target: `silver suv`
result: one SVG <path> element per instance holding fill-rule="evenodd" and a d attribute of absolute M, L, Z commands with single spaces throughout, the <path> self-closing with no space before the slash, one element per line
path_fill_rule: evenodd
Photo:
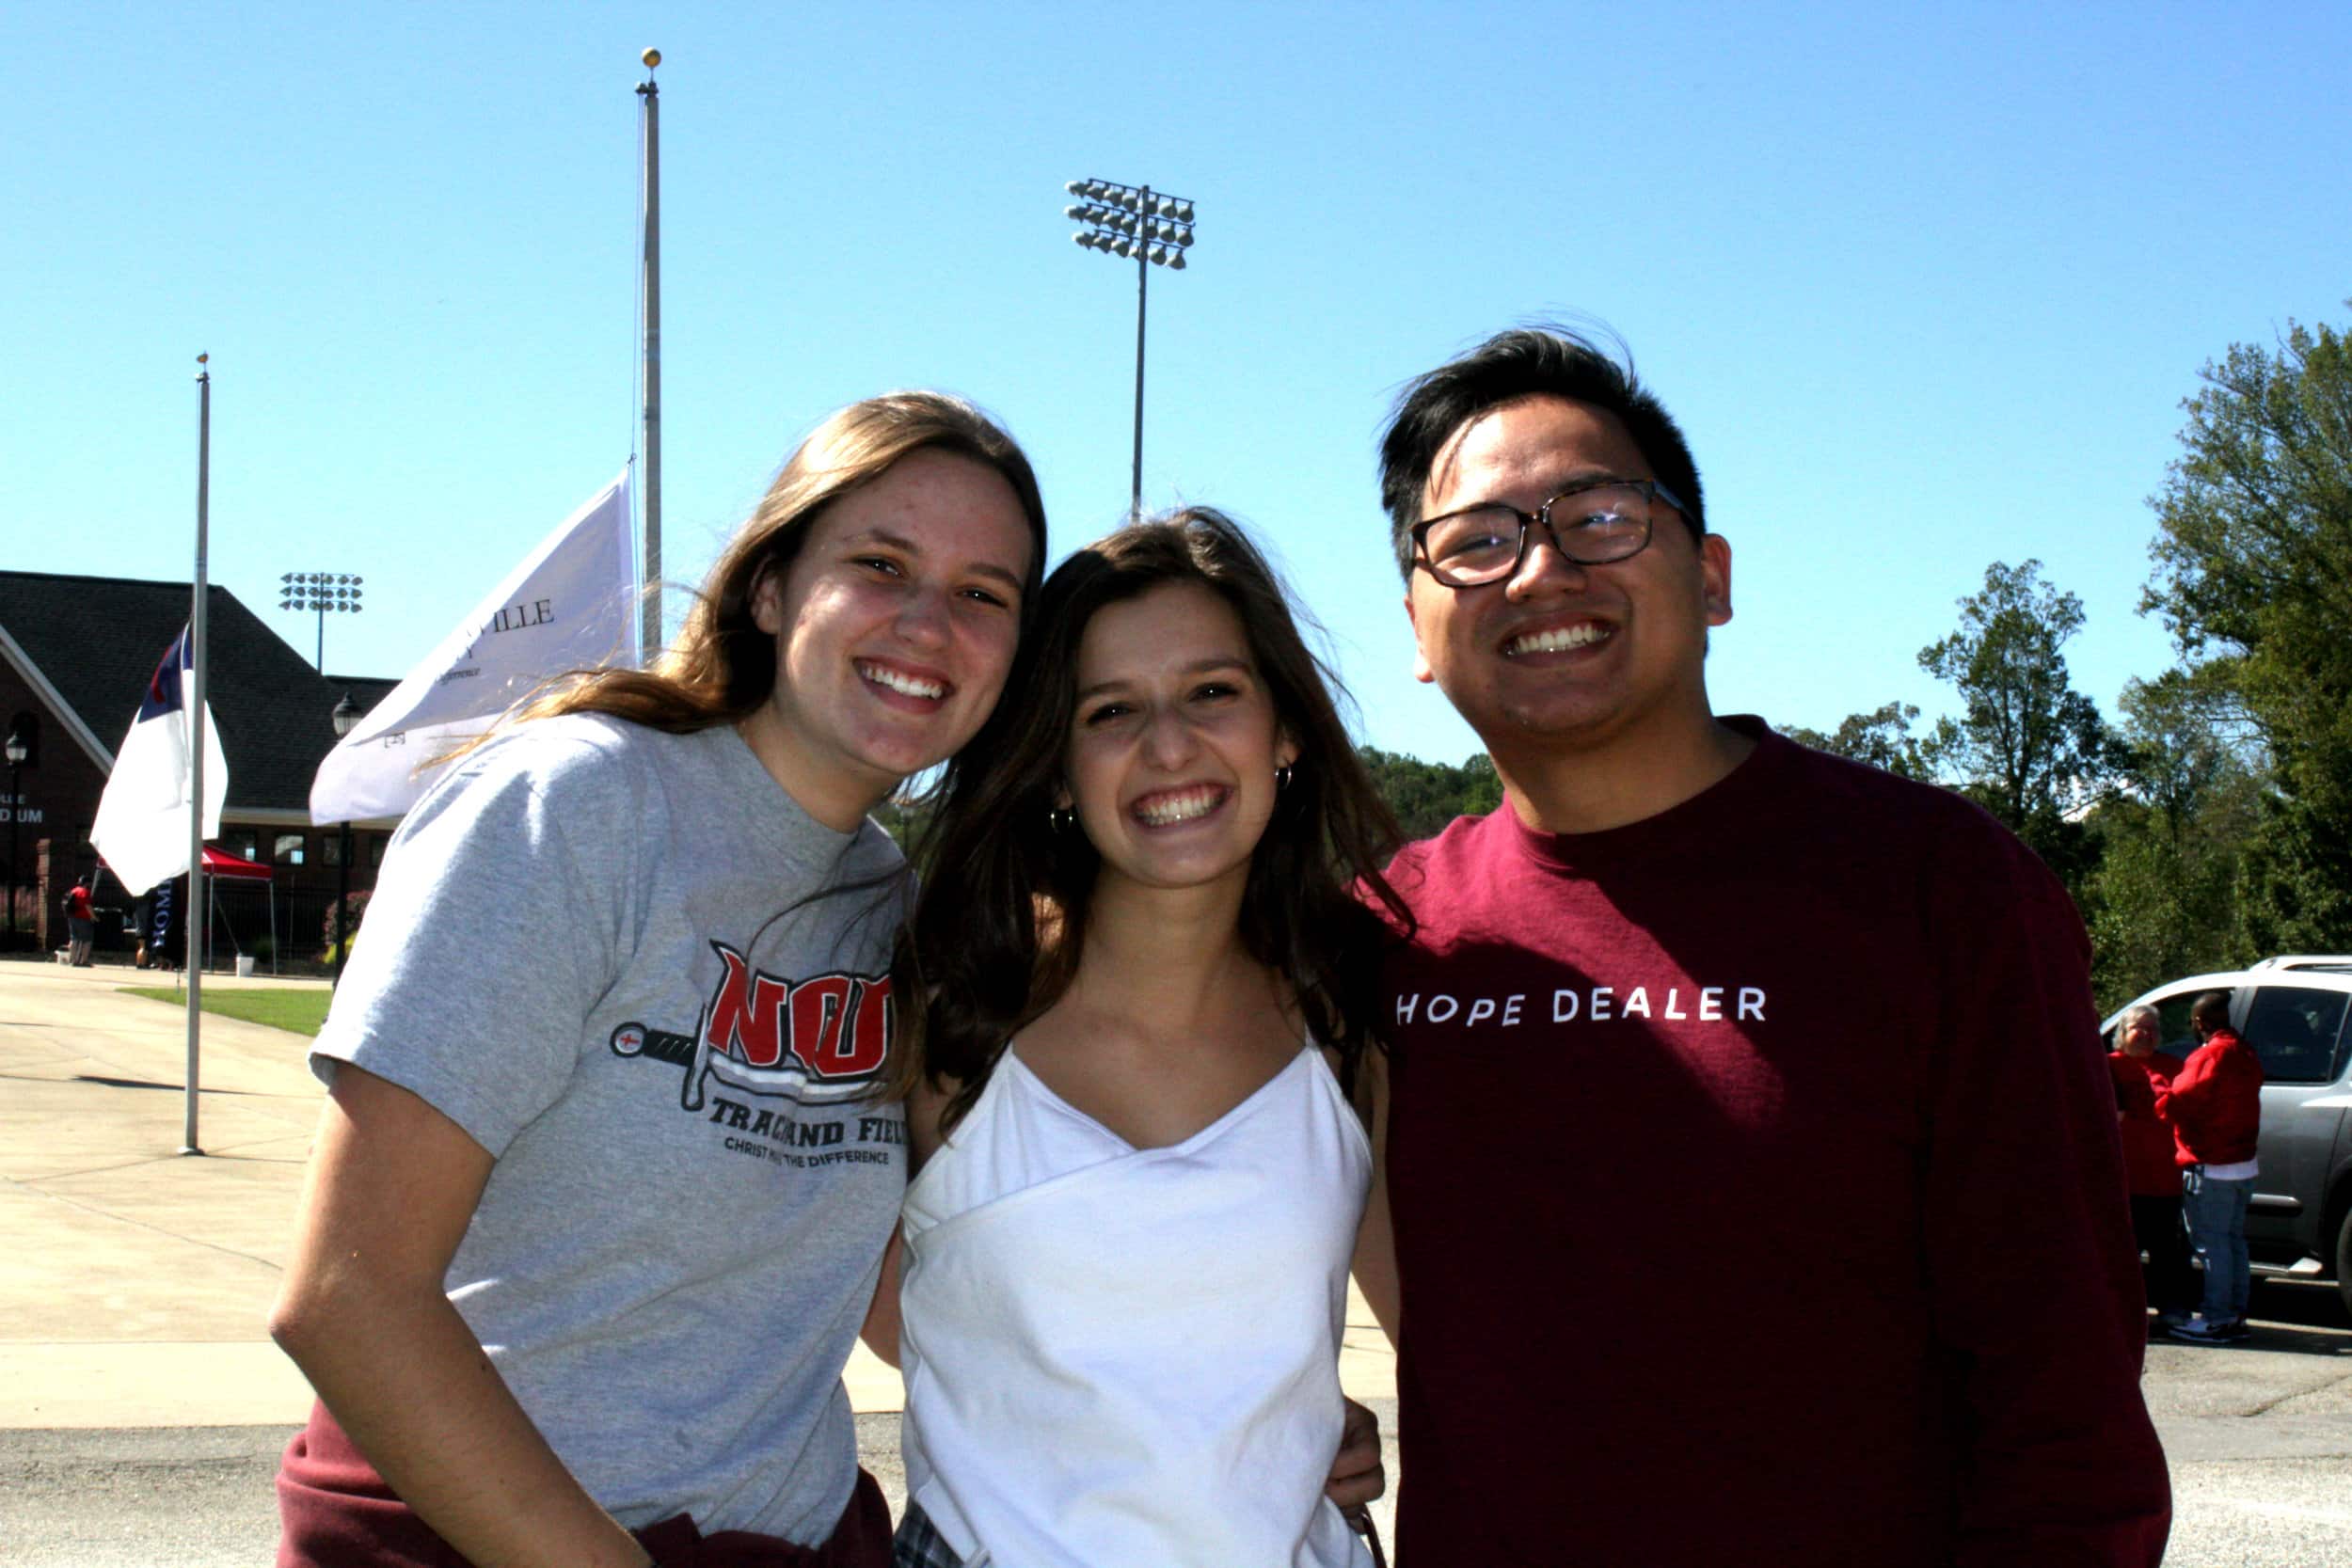
<path fill-rule="evenodd" d="M 2231 1026 L 2257 1052 L 2265 1070 L 2256 1185 L 2247 1218 L 2248 1243 L 2258 1274 L 2333 1278 L 2347 1311 L 2352 1311 L 2352 955 L 2269 958 L 2247 970 L 2197 975 L 2155 988 L 2130 1003 L 2157 1008 L 2165 1052 L 2185 1059 L 2197 1043 L 2188 1017 L 2195 997 L 2213 990 L 2231 993 Z M 2125 1008 L 2106 1019 L 2102 1028 L 2110 1050 Z"/>

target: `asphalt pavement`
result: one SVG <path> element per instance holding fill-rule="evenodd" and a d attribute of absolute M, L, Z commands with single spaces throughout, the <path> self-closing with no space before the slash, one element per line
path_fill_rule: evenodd
<path fill-rule="evenodd" d="M 322 1092 L 307 1069 L 303 1037 L 208 1014 L 201 1021 L 197 1154 L 183 1153 L 186 1033 L 183 1010 L 122 994 L 124 987 L 172 981 L 125 969 L 0 960 L 0 1560 L 28 1568 L 191 1568 L 268 1561 L 276 1535 L 270 1478 L 278 1450 L 310 1408 L 308 1385 L 265 1337 L 264 1318 L 283 1266 L 288 1228 Z M 2145 1388 L 2173 1467 L 2177 1522 L 2168 1562 L 2194 1568 L 2342 1568 L 2352 1563 L 2352 1323 L 2327 1285 L 2264 1281 L 2255 1290 L 2256 1337 L 2243 1348 L 2151 1344 Z M 847 1374 L 865 1458 L 898 1503 L 897 1373 L 861 1350 Z M 1359 1299 L 1352 1303 L 1342 1381 L 1394 1428 L 1393 1361 Z M 207 976 L 208 990 L 319 983 Z"/>

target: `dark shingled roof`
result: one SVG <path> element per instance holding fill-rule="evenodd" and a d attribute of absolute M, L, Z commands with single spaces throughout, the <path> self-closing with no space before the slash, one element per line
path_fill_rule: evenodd
<path fill-rule="evenodd" d="M 214 584 L 208 590 L 207 664 L 208 699 L 230 767 L 229 810 L 307 810 L 312 776 L 334 741 L 331 712 L 345 690 L 364 712 L 397 684 L 385 679 L 321 676 L 298 652 L 267 627 L 228 590 Z M 190 584 L 0 570 L 0 625 L 109 752 L 119 747 L 159 660 L 189 618 Z"/>

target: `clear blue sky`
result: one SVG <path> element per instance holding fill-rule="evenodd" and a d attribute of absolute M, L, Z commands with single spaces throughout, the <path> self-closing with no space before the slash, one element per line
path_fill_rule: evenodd
<path fill-rule="evenodd" d="M 1135 290 L 1131 267 L 1071 245 L 1062 182 L 1091 175 L 1178 192 L 1200 203 L 1195 265 L 1152 277 L 1145 499 L 1217 503 L 1254 523 L 1329 631 L 1375 745 L 1454 760 L 1478 744 L 1433 689 L 1418 687 L 1372 478 L 1375 430 L 1398 384 L 1505 324 L 1550 315 L 1613 327 L 1690 434 L 1735 563 L 1736 621 L 1714 639 L 1715 705 L 1820 727 L 1893 698 L 1946 705 L 1915 661 L 1993 561 L 2039 557 L 2090 616 L 2070 653 L 2079 684 L 2110 711 L 2125 681 L 2172 661 L 2160 626 L 2135 614 L 2158 487 L 2199 367 L 2235 341 L 2269 341 L 2289 318 L 2344 320 L 2352 288 L 2352 210 L 2343 201 L 2352 21 L 2343 6 L 1400 5 L 145 5 L 21 0 L 10 9 L 0 567 L 184 578 L 192 567 L 196 353 L 214 356 L 213 574 L 307 652 L 311 619 L 274 608 L 281 571 L 363 573 L 368 610 L 327 623 L 330 670 L 400 675 L 532 542 L 618 470 L 633 440 L 638 50 L 662 48 L 666 529 L 671 576 L 694 579 L 802 432 L 834 404 L 892 386 L 940 385 L 992 406 L 1038 460 L 1059 553 L 1118 524 L 1127 501 Z"/>

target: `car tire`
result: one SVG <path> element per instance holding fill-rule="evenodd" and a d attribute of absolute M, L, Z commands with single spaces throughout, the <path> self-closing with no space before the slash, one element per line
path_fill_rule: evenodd
<path fill-rule="evenodd" d="M 2334 1251 L 2335 1278 L 2340 1300 L 2347 1314 L 2352 1314 L 2352 1202 L 2348 1202 L 2339 1217 Z"/>

